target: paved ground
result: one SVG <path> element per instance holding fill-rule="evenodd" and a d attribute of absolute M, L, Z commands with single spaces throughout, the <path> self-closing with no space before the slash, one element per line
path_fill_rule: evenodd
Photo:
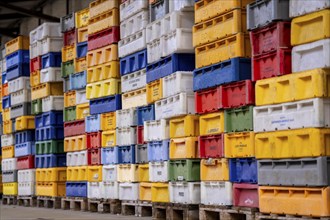
<path fill-rule="evenodd" d="M 74 211 L 62 210 L 58 210 L 42 208 L 33 208 L 17 206 L 12 206 L 14 205 L 9 206 L 0 204 L 0 220 L 101 220 L 105 219 L 110 220 L 151 220 L 151 218 L 143 217 L 125 216 L 105 214 L 94 213 L 88 212 Z"/>

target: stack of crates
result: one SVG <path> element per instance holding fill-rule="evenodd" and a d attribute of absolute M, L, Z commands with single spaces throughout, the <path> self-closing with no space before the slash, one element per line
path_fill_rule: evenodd
<path fill-rule="evenodd" d="M 256 105 L 254 113 L 255 151 L 258 162 L 258 176 L 260 212 L 268 214 L 270 213 L 314 217 L 330 217 L 330 186 L 329 174 L 330 170 L 330 154 L 326 150 L 330 145 L 329 139 L 330 133 L 329 125 L 330 121 L 329 77 L 330 35 L 330 1 L 320 0 L 308 2 L 295 0 L 285 1 L 269 1 L 253 3 L 248 6 L 248 26 L 251 38 L 253 57 L 253 77 L 256 82 Z M 266 22 L 264 14 L 271 15 Z"/>
<path fill-rule="evenodd" d="M 32 109 L 31 113 L 35 115 L 31 120 L 35 129 L 30 135 L 35 138 L 35 172 L 36 190 L 35 194 L 39 196 L 56 197 L 65 195 L 66 167 L 66 157 L 63 150 L 63 114 L 62 110 L 63 106 L 62 102 L 63 98 L 63 82 L 61 76 L 61 58 L 62 36 L 59 23 L 44 23 L 30 32 L 30 79 L 31 91 Z M 22 172 L 22 175 L 33 175 L 32 171 L 28 174 Z"/>
<path fill-rule="evenodd" d="M 0 135 L 2 136 L 3 134 L 3 125 L 2 108 L 2 83 L 3 85 L 2 78 L 2 73 L 5 69 L 5 65 L 3 65 L 3 61 L 5 56 L 5 50 L 4 48 L 1 52 L 0 57 L 1 55 L 0 64 L 0 99 L 0 123 L 1 121 L 0 130 Z M 0 172 L 0 197 L 2 197 L 3 190 L 2 175 L 2 167 L 1 167 Z M 2 163 L 2 149 L 0 152 L 0 160 Z M 0 140 L 0 149 L 2 145 L 2 141 L 1 142 Z M 3 139 L 1 137 L 1 140 Z M 1 164 L 0 165 L 1 166 Z"/>

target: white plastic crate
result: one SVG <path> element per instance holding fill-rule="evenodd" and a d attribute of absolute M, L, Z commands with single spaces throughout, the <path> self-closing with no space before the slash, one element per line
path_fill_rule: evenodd
<path fill-rule="evenodd" d="M 13 93 L 23 89 L 30 89 L 30 77 L 20 77 L 9 81 L 8 84 L 8 91 L 9 93 Z"/>
<path fill-rule="evenodd" d="M 85 151 L 72 152 L 68 152 L 66 155 L 67 161 L 67 166 L 84 166 L 88 165 L 87 154 L 87 150 L 83 150 Z"/>
<path fill-rule="evenodd" d="M 137 113 L 136 108 L 132 108 L 128 109 L 118 110 L 116 112 L 116 126 L 117 128 L 121 128 L 135 126 L 137 125 Z"/>
<path fill-rule="evenodd" d="M 3 134 L 5 135 L 1 135 L 1 145 L 2 147 L 6 146 L 10 146 L 15 144 L 15 138 L 14 134 Z"/>
<path fill-rule="evenodd" d="M 63 38 L 61 37 L 54 37 L 52 38 L 48 37 L 38 41 L 38 42 L 40 49 L 40 54 L 38 55 L 43 55 L 48 53 L 51 52 L 61 52 L 61 50 L 63 46 Z"/>
<path fill-rule="evenodd" d="M 254 128 L 254 132 L 271 131 L 293 129 L 311 127 L 330 127 L 330 99 L 315 98 L 306 100 L 276 105 L 272 105 L 257 107 L 255 107 L 253 111 Z"/>
<path fill-rule="evenodd" d="M 18 104 L 20 104 L 26 102 L 31 102 L 31 90 L 29 89 L 22 89 L 24 90 L 20 90 L 16 92 L 10 94 L 11 98 L 11 104 L 12 106 Z"/>
<path fill-rule="evenodd" d="M 87 192 L 87 197 L 91 199 L 91 198 L 95 199 L 99 199 L 103 198 L 102 189 L 102 185 L 101 187 L 102 183 L 100 182 L 88 182 L 87 184 L 87 188 L 88 194 Z"/>
<path fill-rule="evenodd" d="M 146 88 L 143 88 L 139 89 L 125 93 L 122 94 L 122 109 L 126 109 L 140 106 L 147 105 L 147 99 Z"/>
<path fill-rule="evenodd" d="M 164 162 L 149 162 L 149 178 L 150 182 L 168 182 L 168 162 L 166 161 L 162 161 Z"/>
<path fill-rule="evenodd" d="M 138 164 L 120 164 L 119 163 L 117 172 L 118 176 L 118 182 L 138 182 Z"/>
<path fill-rule="evenodd" d="M 30 44 L 32 44 L 47 37 L 61 37 L 62 35 L 60 25 L 60 23 L 52 23 L 46 22 L 36 28 L 30 32 L 29 36 L 30 38 Z"/>
<path fill-rule="evenodd" d="M 155 62 L 161 59 L 162 49 L 162 41 L 160 39 L 156 39 L 147 44 L 147 60 L 148 64 Z"/>
<path fill-rule="evenodd" d="M 318 0 L 308 1 L 294 0 L 290 0 L 289 10 L 289 14 L 291 18 L 300 16 L 311 13 L 317 11 L 327 8 L 330 8 L 330 1 L 328 0 Z"/>
<path fill-rule="evenodd" d="M 162 23 L 162 19 L 159 19 L 147 25 L 146 30 L 146 42 L 149 43 L 150 43 L 156 39 L 159 39 L 162 35 L 161 29 Z"/>
<path fill-rule="evenodd" d="M 31 44 L 30 43 L 29 50 L 30 59 L 32 59 L 36 57 L 40 56 L 41 51 L 40 44 L 38 41 L 36 42 L 35 42 Z"/>
<path fill-rule="evenodd" d="M 173 0 L 169 1 L 169 10 L 170 12 L 174 11 L 178 11 L 186 9 L 191 9 L 189 10 L 193 9 L 195 2 L 195 0 Z M 194 20 L 193 18 L 192 20 Z"/>
<path fill-rule="evenodd" d="M 17 171 L 15 170 L 13 171 L 7 171 L 2 173 L 2 182 L 5 183 L 17 182 Z"/>
<path fill-rule="evenodd" d="M 192 29 L 189 29 L 179 28 L 161 37 L 162 55 L 162 57 L 165 57 L 173 53 L 194 53 L 194 48 L 192 42 Z"/>
<path fill-rule="evenodd" d="M 121 146 L 133 145 L 136 144 L 137 139 L 136 132 L 136 127 L 126 127 L 124 128 L 116 128 L 116 145 Z M 117 122 L 117 119 L 116 120 Z"/>
<path fill-rule="evenodd" d="M 66 78 L 64 79 L 63 80 L 63 90 L 64 92 L 68 92 L 70 89 L 70 78 Z"/>
<path fill-rule="evenodd" d="M 104 165 L 102 168 L 102 177 L 103 181 L 107 181 L 114 182 L 118 181 L 117 172 L 117 165 Z"/>
<path fill-rule="evenodd" d="M 191 204 L 199 204 L 201 200 L 200 182 L 170 182 L 169 189 L 170 202 L 172 203 Z"/>
<path fill-rule="evenodd" d="M 25 170 L 19 170 L 18 173 L 18 183 L 33 182 L 35 182 L 36 178 L 35 177 L 35 169 L 27 169 Z"/>
<path fill-rule="evenodd" d="M 192 93 L 179 93 L 179 94 L 172 96 L 166 98 L 155 102 L 155 116 L 156 120 L 161 119 L 171 118 L 174 117 L 189 114 L 195 114 L 195 101 L 194 94 Z"/>
<path fill-rule="evenodd" d="M 120 38 L 122 39 L 127 37 L 145 28 L 147 25 L 149 21 L 149 15 L 148 10 L 146 10 L 144 9 L 131 17 L 121 22 L 120 27 Z"/>
<path fill-rule="evenodd" d="M 164 119 L 159 119 L 161 120 L 156 120 L 144 121 L 144 141 L 155 141 L 169 139 L 169 121 Z"/>
<path fill-rule="evenodd" d="M 146 40 L 145 29 L 144 29 L 140 31 L 123 39 L 118 42 L 118 53 L 120 58 L 124 57 L 130 54 L 134 53 L 143 49 L 146 47 Z"/>
<path fill-rule="evenodd" d="M 192 28 L 194 24 L 194 10 L 192 9 L 186 9 L 182 11 L 175 11 L 166 15 L 162 20 L 161 25 L 161 36 L 165 35 L 179 28 L 183 28 L 192 30 Z M 186 0 L 178 0 L 183 2 Z M 172 0 L 171 2 L 170 0 L 170 6 L 171 4 Z"/>
<path fill-rule="evenodd" d="M 325 39 L 293 47 L 292 52 L 292 72 L 297 72 L 309 70 L 319 68 L 329 68 L 330 66 L 330 39 Z"/>
<path fill-rule="evenodd" d="M 18 195 L 21 196 L 26 196 L 35 195 L 35 186 L 36 186 L 35 182 L 19 182 L 18 185 Z"/>
<path fill-rule="evenodd" d="M 193 91 L 193 72 L 183 71 L 178 71 L 174 73 L 163 78 L 163 96 L 164 98 L 180 93 L 185 92 L 192 93 Z"/>
<path fill-rule="evenodd" d="M 17 158 L 10 158 L 6 159 L 2 159 L 1 164 L 2 171 L 9 171 L 16 170 L 17 168 Z"/>
<path fill-rule="evenodd" d="M 45 98 L 42 98 L 42 112 L 46 112 L 54 110 L 63 110 L 64 106 L 64 97 L 62 96 L 49 96 Z"/>
<path fill-rule="evenodd" d="M 119 199 L 122 200 L 131 200 L 129 201 L 138 200 L 139 198 L 139 183 L 119 183 Z"/>
<path fill-rule="evenodd" d="M 2 72 L 6 72 L 7 70 L 7 68 L 6 59 L 3 59 L 2 62 Z"/>
<path fill-rule="evenodd" d="M 120 20 L 121 22 L 132 16 L 142 10 L 147 9 L 148 9 L 149 3 L 149 1 L 147 0 L 138 0 L 140 1 L 132 0 L 127 0 L 120 4 Z"/>
<path fill-rule="evenodd" d="M 101 186 L 102 194 L 103 195 L 102 198 L 107 199 L 119 199 L 119 183 L 117 182 L 110 182 L 106 181 L 108 182 L 101 182 Z"/>
<path fill-rule="evenodd" d="M 61 82 L 62 80 L 61 72 L 61 68 L 54 67 L 50 67 L 45 69 L 40 70 L 40 81 L 41 83 L 52 82 Z"/>
<path fill-rule="evenodd" d="M 82 90 L 76 90 L 76 105 L 77 105 L 89 102 L 86 98 L 86 90 L 84 89 Z"/>
<path fill-rule="evenodd" d="M 201 182 L 201 204 L 210 205 L 232 205 L 233 196 L 232 183 L 227 181 L 226 182 L 220 181 L 212 181 L 208 182 Z"/>
<path fill-rule="evenodd" d="M 121 77 L 121 88 L 123 93 L 126 92 L 132 91 L 138 89 L 145 87 L 146 83 L 146 69 L 141 69 L 141 70 L 125 75 Z"/>

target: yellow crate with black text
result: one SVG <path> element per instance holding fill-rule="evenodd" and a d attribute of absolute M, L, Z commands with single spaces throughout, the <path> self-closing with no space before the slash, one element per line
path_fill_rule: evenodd
<path fill-rule="evenodd" d="M 73 167 L 67 167 L 67 181 L 88 181 L 88 167 L 86 166 L 77 166 Z"/>
<path fill-rule="evenodd" d="M 146 88 L 147 96 L 147 103 L 149 104 L 159 100 L 162 99 L 163 95 L 163 85 L 162 87 L 163 82 L 162 79 L 157 79 L 159 80 L 156 80 L 147 84 Z"/>
<path fill-rule="evenodd" d="M 236 133 L 228 133 L 224 134 L 224 145 L 225 157 L 228 158 L 239 158 L 254 157 L 255 155 L 255 136 L 254 132 L 238 132 Z"/>
<path fill-rule="evenodd" d="M 115 147 L 116 145 L 116 130 L 114 129 L 115 130 L 111 130 L 103 131 L 102 134 L 102 147 Z"/>
<path fill-rule="evenodd" d="M 229 179 L 229 164 L 228 159 L 224 158 L 211 158 L 207 159 L 203 159 L 201 160 L 200 169 L 201 181 L 228 181 Z"/>
<path fill-rule="evenodd" d="M 112 78 L 120 78 L 120 66 L 118 61 L 113 61 L 91 67 L 87 69 L 87 83 L 91 83 L 100 81 Z"/>
<path fill-rule="evenodd" d="M 139 187 L 139 200 L 144 201 L 151 201 L 152 199 L 152 183 L 146 182 L 140 182 Z"/>
<path fill-rule="evenodd" d="M 36 182 L 36 195 L 39 196 L 43 196 L 56 197 L 60 196 L 61 197 L 66 196 L 66 182 L 64 181 L 62 182 Z"/>
<path fill-rule="evenodd" d="M 15 156 L 14 150 L 14 146 L 2 146 L 1 151 L 2 157 L 3 159 L 12 158 Z"/>
<path fill-rule="evenodd" d="M 15 130 L 18 131 L 33 129 L 35 129 L 35 127 L 34 116 L 19 116 L 21 117 L 17 117 L 15 123 Z"/>
<path fill-rule="evenodd" d="M 167 183 L 152 183 L 151 193 L 152 195 L 152 202 L 168 203 L 170 201 L 169 198 L 169 184 Z"/>
<path fill-rule="evenodd" d="M 85 103 L 77 105 L 76 106 L 76 120 L 84 119 L 87 116 L 89 116 L 89 112 L 90 108 L 89 107 L 89 103 Z"/>
<path fill-rule="evenodd" d="M 101 182 L 102 180 L 102 166 L 88 166 L 88 182 Z"/>
<path fill-rule="evenodd" d="M 75 106 L 76 104 L 76 91 L 74 90 L 66 92 L 64 94 L 64 107 L 68 107 Z"/>
<path fill-rule="evenodd" d="M 46 83 L 40 84 L 31 88 L 31 99 L 33 100 L 43 98 L 45 98 L 49 96 L 62 96 L 63 94 L 63 82 L 53 82 L 49 83 Z"/>
<path fill-rule="evenodd" d="M 199 116 L 197 115 L 185 115 L 187 116 L 178 117 L 170 119 L 169 123 L 170 125 L 170 138 L 177 138 L 191 136 L 199 136 Z"/>
<path fill-rule="evenodd" d="M 75 13 L 75 27 L 78 28 L 84 27 L 88 26 L 89 18 L 89 8 L 85 8 L 85 9 L 79 11 Z"/>
<path fill-rule="evenodd" d="M 10 183 L 3 183 L 3 195 L 17 195 L 18 193 L 18 183 L 16 182 L 12 182 Z"/>
<path fill-rule="evenodd" d="M 65 137 L 64 140 L 64 152 L 68 152 L 79 151 L 87 149 L 86 140 L 86 135 L 84 134 L 82 135 L 75 136 L 69 137 Z"/>
<path fill-rule="evenodd" d="M 3 109 L 2 114 L 2 119 L 3 121 L 7 121 L 11 119 L 10 116 L 10 108 L 6 108 L 8 109 Z"/>
<path fill-rule="evenodd" d="M 88 99 L 92 99 L 109 96 L 113 95 L 118 94 L 121 92 L 121 83 L 120 79 L 116 79 L 113 78 L 109 79 L 101 81 L 88 84 L 87 83 L 86 90 L 86 98 Z"/>
<path fill-rule="evenodd" d="M 10 54 L 19 50 L 29 50 L 29 37 L 25 36 L 19 36 L 14 39 L 9 41 L 5 44 L 5 48 L 6 56 Z"/>
<path fill-rule="evenodd" d="M 48 168 L 36 169 L 36 181 L 39 182 L 47 182 L 45 181 L 57 182 L 66 181 L 67 175 L 66 168 L 64 167 L 60 167 L 56 168 Z"/>
<path fill-rule="evenodd" d="M 224 132 L 224 112 L 222 111 L 218 112 L 205 114 L 200 116 L 199 120 L 200 132 L 199 132 L 201 136 L 206 135 L 220 134 Z"/>
<path fill-rule="evenodd" d="M 30 75 L 30 86 L 33 87 L 38 85 L 41 84 L 40 79 L 40 71 L 34 71 L 36 72 L 31 72 Z"/>
<path fill-rule="evenodd" d="M 87 57 L 83 57 L 79 58 L 75 58 L 74 61 L 74 72 L 77 73 L 82 72 L 87 70 Z"/>
<path fill-rule="evenodd" d="M 76 58 L 76 49 L 75 45 L 69 45 L 62 48 L 62 62 L 65 62 L 73 60 Z"/>
<path fill-rule="evenodd" d="M 110 112 L 108 113 L 102 113 L 101 116 L 101 129 L 102 131 L 113 130 L 116 128 L 116 113 L 114 112 Z"/>
<path fill-rule="evenodd" d="M 198 142 L 198 138 L 196 137 L 185 137 L 181 138 L 178 138 L 170 139 L 170 144 L 169 155 L 170 159 L 175 159 L 194 158 L 199 158 Z"/>
<path fill-rule="evenodd" d="M 127 109 L 136 107 L 141 106 L 147 105 L 147 95 L 146 88 L 143 88 L 128 92 L 122 94 L 122 109 Z"/>
<path fill-rule="evenodd" d="M 10 120 L 6 121 L 3 121 L 3 134 L 11 134 L 13 132 L 13 128 L 12 121 Z"/>

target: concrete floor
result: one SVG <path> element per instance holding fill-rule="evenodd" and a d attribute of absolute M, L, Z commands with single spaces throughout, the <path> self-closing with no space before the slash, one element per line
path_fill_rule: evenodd
<path fill-rule="evenodd" d="M 9 205 L 4 205 L 0 204 L 0 220 L 100 220 L 106 219 L 109 220 L 151 220 L 151 217 L 144 217 L 126 216 L 106 214 L 94 213 L 89 212 L 73 211 L 57 209 L 35 208 L 25 207 L 13 205 L 7 206 Z"/>

